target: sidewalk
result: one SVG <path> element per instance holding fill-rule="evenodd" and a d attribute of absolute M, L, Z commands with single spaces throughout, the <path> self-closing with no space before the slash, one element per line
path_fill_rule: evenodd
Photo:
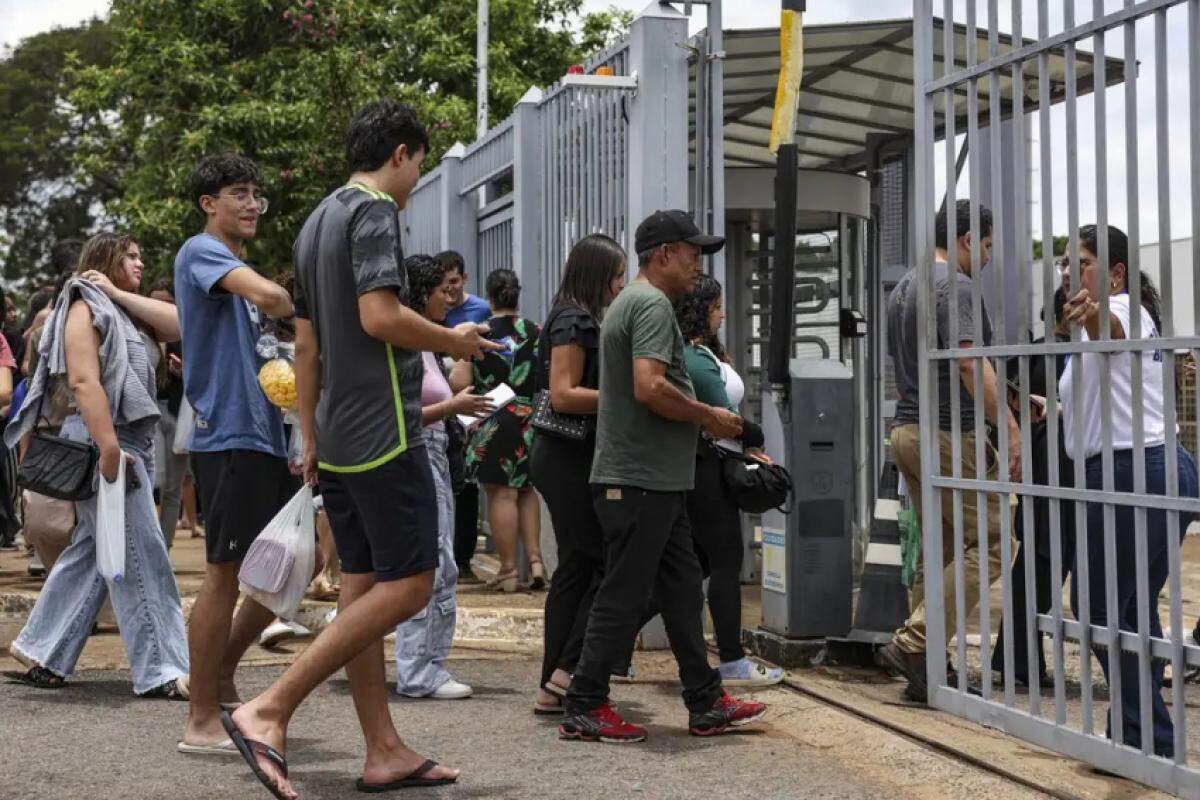
<path fill-rule="evenodd" d="M 978 725 L 903 700 L 903 683 L 872 669 L 822 666 L 788 672 L 786 685 L 761 694 L 774 708 L 766 733 L 729 739 L 728 773 L 712 777 L 724 797 L 845 797 L 958 798 L 969 792 L 986 791 L 988 797 L 1033 797 L 1029 783 L 1052 796 L 1104 800 L 1163 796 L 1131 782 L 1100 777 L 1086 766 Z M 617 700 L 640 722 L 652 717 L 658 725 L 648 748 L 586 748 L 589 770 L 577 770 L 576 749 L 561 743 L 528 713 L 541 650 L 543 592 L 494 593 L 477 584 L 459 587 L 459 618 L 452 660 L 464 679 L 479 686 L 482 703 L 397 703 L 397 719 L 429 733 L 416 719 L 440 726 L 453 722 L 464 738 L 436 736 L 430 740 L 448 763 L 471 764 L 484 782 L 438 794 L 447 797 L 622 797 L 646 790 L 646 797 L 692 797 L 694 787 L 690 771 L 710 766 L 678 728 L 682 722 L 673 667 L 667 652 L 636 653 L 637 682 L 613 687 Z M 147 787 L 160 786 L 179 765 L 163 748 L 174 742 L 172 704 L 136 703 L 129 697 L 123 646 L 114 627 L 90 638 L 70 689 L 62 695 L 0 684 L 0 708 L 19 725 L 28 713 L 33 738 L 65 729 L 58 713 L 38 719 L 39 710 L 62 709 L 82 726 L 71 752 L 89 752 L 114 722 L 105 711 L 165 718 L 156 728 Z M 322 689 L 308 716 L 299 751 L 302 761 L 333 759 L 314 772 L 319 797 L 343 796 L 346 778 L 354 769 L 359 739 L 351 720 L 344 681 L 339 677 Z M 36 598 L 41 581 L 27 578 L 24 553 L 0 550 L 0 610 L 0 663 L 12 669 L 7 649 Z M 299 638 L 270 649 L 251 647 L 240 673 L 249 687 L 263 685 L 312 641 Z M 186 607 L 190 606 L 203 574 L 203 540 L 184 538 L 171 551 Z M 195 797 L 255 796 L 237 770 L 220 770 L 221 780 L 209 786 L 209 773 L 188 761 L 185 773 L 206 785 Z M 323 740 L 326 707 L 339 734 L 336 752 L 316 749 L 307 725 L 318 719 Z M 4 798 L 41 796 L 8 765 L 0 767 L 0 786 L 24 786 L 33 794 L 3 793 Z M 761 590 L 744 587 L 745 626 L 758 625 Z M 77 779 L 67 758 L 47 767 L 60 788 Z M 610 767 L 613 780 L 594 767 L 614 750 L 639 754 Z M 117 791 L 101 772 L 80 796 L 106 796 Z M 1078 717 L 1078 671 L 1068 671 L 1068 715 Z M 321 618 L 335 604 L 306 601 L 302 622 Z M 843 786 L 821 783 L 832 763 L 853 777 Z M 1200 742 L 1200 714 L 1189 714 L 1190 742 Z M 166 796 L 161 791 L 120 789 L 131 798 Z M 969 658 L 978 669 L 978 635 L 969 638 Z M 1103 683 L 1097 681 L 1097 720 L 1106 706 Z M 1200 686 L 1188 688 L 1189 707 L 1200 705 Z M 1188 564 L 1194 564 L 1200 549 L 1189 540 Z M 660 781 L 669 778 L 684 788 L 665 791 Z M 523 745 L 537 745 L 539 757 L 531 760 Z M 775 782 L 779 768 L 792 784 Z"/>

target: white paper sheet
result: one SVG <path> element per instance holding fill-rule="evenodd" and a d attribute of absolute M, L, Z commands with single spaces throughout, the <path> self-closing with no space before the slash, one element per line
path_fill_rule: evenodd
<path fill-rule="evenodd" d="M 491 400 L 493 411 L 489 414 L 479 417 L 461 414 L 457 416 L 459 423 L 468 429 L 478 425 L 500 409 L 506 406 L 515 396 L 515 392 L 505 383 L 501 383 L 484 395 Z"/>

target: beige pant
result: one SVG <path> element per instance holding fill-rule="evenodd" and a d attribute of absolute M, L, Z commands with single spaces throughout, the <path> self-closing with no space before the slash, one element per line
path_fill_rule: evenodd
<path fill-rule="evenodd" d="M 978 533 L 978 495 L 972 491 L 962 491 L 963 564 L 965 592 L 963 602 L 969 619 L 978 606 L 981 594 L 980 575 L 980 545 Z M 956 595 L 955 590 L 953 490 L 936 490 L 941 494 L 942 532 L 942 549 L 945 633 L 947 646 L 956 632 Z M 909 495 L 917 514 L 921 518 L 921 474 L 919 425 L 900 425 L 891 430 L 891 446 L 894 460 L 907 483 Z M 920 560 L 912 591 L 912 611 L 907 621 L 895 634 L 894 641 L 903 651 L 916 654 L 926 652 L 926 605 L 924 595 L 924 557 Z M 1012 514 L 1008 498 L 988 493 L 986 502 L 987 526 L 987 578 L 990 585 L 1001 577 L 1000 540 L 1001 513 Z M 971 479 L 976 477 L 975 458 L 976 436 L 972 433 L 962 433 L 961 438 L 961 477 Z M 953 476 L 952 433 L 941 431 L 940 436 L 940 475 Z M 998 455 L 990 443 L 985 443 L 987 454 L 987 480 L 996 480 Z"/>

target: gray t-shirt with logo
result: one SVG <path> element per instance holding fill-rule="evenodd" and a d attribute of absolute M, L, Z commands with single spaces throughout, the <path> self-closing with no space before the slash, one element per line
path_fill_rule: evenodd
<path fill-rule="evenodd" d="M 358 308 L 359 295 L 382 289 L 395 291 L 402 301 L 407 301 L 407 279 L 403 268 L 397 205 L 386 195 L 353 184 L 334 191 L 309 215 L 294 245 L 296 314 L 311 321 L 319 344 L 322 385 L 316 413 L 316 442 L 321 469 L 333 472 L 359 472 L 379 467 L 410 449 L 422 446 L 420 398 L 424 367 L 419 353 L 395 347 L 370 336 L 362 329 Z"/>
<path fill-rule="evenodd" d="M 625 288 L 606 312 L 600 334 L 600 386 L 596 444 L 591 475 L 591 483 L 631 486 L 654 491 L 683 491 L 693 489 L 697 435 L 697 426 L 660 417 L 634 398 L 633 362 L 642 357 L 667 364 L 666 378 L 690 398 L 695 396 L 684 358 L 684 340 L 677 323 L 671 302 L 663 292 L 646 282 L 638 281 Z"/>
<path fill-rule="evenodd" d="M 919 288 L 917 270 L 913 269 L 904 275 L 890 294 L 887 307 L 888 351 L 893 360 L 895 381 L 899 396 L 893 424 L 919 424 L 919 391 L 918 326 L 921 322 L 918 310 Z M 957 346 L 964 341 L 976 346 L 989 346 L 992 342 L 992 330 L 986 307 L 981 303 L 981 324 L 977 326 L 973 315 L 971 278 L 956 270 L 951 277 L 946 262 L 936 262 L 932 271 L 936 294 L 938 350 Z M 952 431 L 950 361 L 941 360 L 938 369 L 938 416 L 940 430 Z M 973 433 L 975 421 L 973 397 L 960 385 L 960 419 L 963 433 Z M 957 341 L 950 344 L 950 313 L 957 315 L 958 325 Z M 958 291 L 957 302 L 952 293 L 956 284 Z"/>

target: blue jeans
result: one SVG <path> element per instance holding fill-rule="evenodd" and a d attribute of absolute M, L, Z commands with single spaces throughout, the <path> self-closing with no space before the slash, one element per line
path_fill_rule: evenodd
<path fill-rule="evenodd" d="M 1138 616 L 1135 514 L 1131 506 L 1115 506 L 1115 552 L 1118 625 L 1121 631 L 1138 632 Z M 1169 536 L 1181 541 L 1193 517 L 1180 513 L 1178 529 L 1169 529 L 1167 512 L 1152 508 L 1146 512 L 1146 528 L 1149 612 L 1148 629 L 1151 637 L 1163 636 L 1157 600 L 1169 575 Z M 1088 503 L 1086 534 L 1089 577 L 1090 621 L 1094 626 L 1108 625 L 1106 593 L 1103 504 Z M 1120 656 L 1123 743 L 1135 747 L 1141 747 L 1141 729 L 1138 655 L 1123 651 Z M 1159 756 L 1174 756 L 1173 723 L 1161 695 L 1165 662 L 1154 658 L 1151 662 L 1151 680 L 1154 750 Z M 1147 495 L 1166 495 L 1165 446 L 1145 449 Z M 1184 448 L 1178 447 L 1178 488 L 1180 496 L 1194 498 L 1199 494 L 1196 463 Z M 1116 450 L 1114 454 L 1114 489 L 1119 492 L 1134 492 L 1134 454 L 1132 450 Z M 1103 489 L 1102 458 L 1096 455 L 1086 462 L 1087 489 Z M 1104 649 L 1093 647 L 1107 680 L 1109 676 L 1108 654 Z M 1077 581 L 1079 574 L 1077 563 L 1072 584 L 1072 606 L 1078 615 Z M 1077 543 L 1076 559 L 1082 557 L 1083 544 Z M 1111 707 L 1107 735 L 1112 738 Z"/>
<path fill-rule="evenodd" d="M 188 650 L 180 597 L 164 539 L 160 531 L 153 498 L 153 456 L 152 429 L 142 427 L 140 436 L 122 428 L 117 431 L 122 449 L 134 457 L 126 475 L 136 474 L 141 487 L 127 491 L 125 514 L 126 546 L 126 572 L 120 583 L 108 583 L 96 570 L 96 497 L 76 503 L 77 524 L 70 543 L 50 573 L 26 625 L 11 646 L 12 650 L 63 678 L 71 676 L 106 597 L 110 595 L 130 665 L 134 691 L 140 694 L 189 673 Z M 71 416 L 64 422 L 60 436 L 77 441 L 88 441 L 90 437 L 80 416 Z"/>
<path fill-rule="evenodd" d="M 425 428 L 423 433 L 435 484 L 438 509 L 438 539 L 439 561 L 429 604 L 417 614 L 396 627 L 395 655 L 397 667 L 397 693 L 412 697 L 423 697 L 433 693 L 453 677 L 444 665 L 451 649 L 456 620 L 456 589 L 458 570 L 454 556 L 454 498 L 450 480 L 447 453 L 447 434 L 442 430 Z"/>

